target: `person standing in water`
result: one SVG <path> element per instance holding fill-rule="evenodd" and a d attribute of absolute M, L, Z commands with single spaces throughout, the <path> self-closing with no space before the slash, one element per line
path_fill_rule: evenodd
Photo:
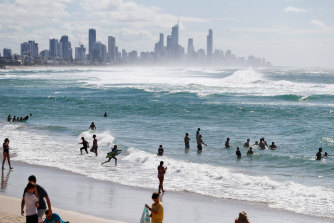
<path fill-rule="evenodd" d="M 269 147 L 269 149 L 273 150 L 277 149 L 277 147 L 273 141 L 272 143 Z"/>
<path fill-rule="evenodd" d="M 199 127 L 196 133 L 196 140 L 198 141 L 200 134 L 200 129 Z"/>
<path fill-rule="evenodd" d="M 8 122 L 11 122 L 11 118 L 12 119 L 10 114 L 7 119 Z"/>
<path fill-rule="evenodd" d="M 197 140 L 197 146 L 198 150 L 202 150 L 202 145 L 203 143 L 206 147 L 208 145 L 204 143 L 202 139 L 202 135 L 199 135 L 198 139 Z"/>
<path fill-rule="evenodd" d="M 239 158 L 241 158 L 241 153 L 239 149 L 239 147 L 237 147 L 236 152 L 236 156 Z"/>
<path fill-rule="evenodd" d="M 160 165 L 157 168 L 158 172 L 159 186 L 159 193 L 160 193 L 162 192 L 160 191 L 165 192 L 163 188 L 164 176 L 167 170 L 167 169 L 168 168 L 163 166 L 164 162 L 162 161 L 160 161 Z"/>
<path fill-rule="evenodd" d="M 96 136 L 94 133 L 93 138 L 93 145 L 90 151 L 95 153 L 97 157 L 98 154 L 97 151 L 98 147 L 98 143 L 97 145 L 98 139 L 97 141 Z"/>
<path fill-rule="evenodd" d="M 87 150 L 89 146 L 88 140 L 87 142 L 84 137 L 81 137 L 82 142 L 78 144 L 82 144 L 84 146 L 80 148 L 80 151 L 82 155 L 82 150 L 85 150 L 88 155 L 88 150 Z"/>
<path fill-rule="evenodd" d="M 189 135 L 187 132 L 184 139 L 185 147 L 185 149 L 189 149 L 190 147 L 190 145 L 189 145 L 191 138 L 190 140 Z"/>
<path fill-rule="evenodd" d="M 104 117 L 108 117 L 108 115 L 105 111 L 104 116 Z"/>
<path fill-rule="evenodd" d="M 7 137 L 4 141 L 3 146 L 3 154 L 2 169 L 4 169 L 4 165 L 6 160 L 7 159 L 9 167 L 11 168 L 9 169 L 13 169 L 10 162 L 9 147 L 9 143 L 10 141 Z"/>
<path fill-rule="evenodd" d="M 157 155 L 159 156 L 163 156 L 164 152 L 164 150 L 162 146 L 163 145 L 159 145 L 158 151 Z"/>
<path fill-rule="evenodd" d="M 247 147 L 246 148 L 250 147 L 250 138 L 249 140 L 248 138 L 246 143 L 244 143 L 243 147 Z"/>
<path fill-rule="evenodd" d="M 114 146 L 111 151 L 112 153 L 113 151 L 113 155 L 110 156 L 109 159 L 101 164 L 102 165 L 106 163 L 111 161 L 111 159 L 115 159 L 115 166 L 117 166 L 117 162 L 116 153 L 118 150 L 117 149 L 117 145 L 114 145 Z"/>
<path fill-rule="evenodd" d="M 322 148 L 319 148 L 319 150 L 317 154 L 316 155 L 316 160 L 321 160 L 322 158 Z"/>
<path fill-rule="evenodd" d="M 253 155 L 253 151 L 251 146 L 247 152 L 247 156 L 249 156 Z"/>
<path fill-rule="evenodd" d="M 89 128 L 89 129 L 94 130 L 96 130 L 96 126 L 95 126 L 94 122 L 92 122 Z"/>
<path fill-rule="evenodd" d="M 225 148 L 230 148 L 230 138 L 227 138 L 225 144 Z"/>

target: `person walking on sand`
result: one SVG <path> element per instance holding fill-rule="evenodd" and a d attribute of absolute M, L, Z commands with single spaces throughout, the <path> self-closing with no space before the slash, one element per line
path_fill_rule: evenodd
<path fill-rule="evenodd" d="M 111 159 L 115 159 L 115 166 L 117 166 L 117 162 L 116 153 L 118 151 L 117 146 L 118 145 L 114 145 L 114 146 L 111 151 L 111 152 L 114 154 L 110 156 L 108 160 L 100 164 L 102 165 L 106 163 L 111 161 Z"/>
<path fill-rule="evenodd" d="M 29 182 L 27 186 L 26 187 L 27 190 L 24 196 L 25 203 L 21 206 L 21 215 L 24 216 L 24 213 L 26 213 L 26 223 L 37 223 L 39 222 L 38 215 L 38 210 L 37 210 L 39 203 L 38 205 L 39 200 L 38 195 L 36 189 L 36 185 L 30 182 Z M 26 211 L 24 212 L 24 206 Z"/>
<path fill-rule="evenodd" d="M 160 191 L 165 192 L 163 188 L 164 176 L 167 170 L 167 169 L 168 168 L 163 166 L 164 162 L 162 161 L 161 161 L 159 166 L 157 168 L 158 172 L 159 186 L 159 193 L 160 193 L 162 192 Z"/>
<path fill-rule="evenodd" d="M 4 141 L 3 146 L 3 154 L 2 169 L 4 169 L 4 165 L 7 158 L 7 160 L 8 164 L 11 170 L 12 169 L 13 169 L 10 162 L 9 147 L 9 143 L 10 141 L 7 137 Z"/>
<path fill-rule="evenodd" d="M 98 143 L 97 145 L 98 139 L 97 141 L 96 136 L 94 133 L 93 138 L 93 145 L 91 149 L 90 148 L 90 152 L 94 152 L 96 155 L 97 156 L 98 155 L 97 151 L 98 147 Z"/>
<path fill-rule="evenodd" d="M 82 144 L 84 146 L 80 148 L 80 151 L 82 155 L 82 150 L 85 150 L 88 155 L 88 150 L 87 149 L 89 148 L 89 144 L 88 141 L 86 141 L 84 137 L 81 137 L 82 142 L 78 144 Z"/>
<path fill-rule="evenodd" d="M 189 149 L 190 147 L 190 145 L 189 145 L 191 138 L 190 140 L 189 135 L 187 132 L 184 139 L 185 147 L 185 149 Z"/>
<path fill-rule="evenodd" d="M 202 139 L 202 135 L 199 135 L 198 139 L 197 140 L 197 148 L 198 150 L 202 150 L 202 145 L 203 143 L 206 147 L 208 145 L 204 143 Z"/>
<path fill-rule="evenodd" d="M 162 223 L 163 221 L 163 206 L 161 202 L 160 201 L 160 197 L 159 193 L 154 192 L 152 195 L 152 200 L 155 202 L 152 204 L 152 208 L 149 207 L 149 205 L 145 204 L 145 207 L 148 208 L 151 212 L 152 216 L 151 217 L 151 223 Z"/>
<path fill-rule="evenodd" d="M 43 222 L 42 218 L 46 211 L 47 207 L 48 207 L 49 210 L 52 214 L 52 211 L 51 202 L 47 193 L 45 189 L 36 183 L 36 178 L 34 175 L 30 175 L 28 179 L 29 183 L 36 185 L 37 194 L 39 198 L 38 207 L 37 209 L 38 213 L 38 222 L 41 223 Z M 25 195 L 27 191 L 27 187 L 24 189 L 23 196 L 21 203 L 21 211 L 23 211 L 23 208 L 26 202 L 25 197 Z M 46 204 L 45 202 L 46 199 Z M 45 197 L 45 201 L 44 199 Z M 46 205 L 47 202 L 47 206 Z"/>
<path fill-rule="evenodd" d="M 89 129 L 94 130 L 96 130 L 96 126 L 95 125 L 93 121 L 89 127 Z"/>
<path fill-rule="evenodd" d="M 239 215 L 239 216 L 236 220 L 235 218 L 235 223 L 250 223 L 250 222 L 246 213 L 247 212 L 242 211 L 244 212 L 240 212 Z"/>

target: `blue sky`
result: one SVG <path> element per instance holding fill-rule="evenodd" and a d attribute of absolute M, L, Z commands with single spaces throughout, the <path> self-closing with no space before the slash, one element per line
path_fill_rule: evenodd
<path fill-rule="evenodd" d="M 206 48 L 206 36 L 209 28 L 214 29 L 214 48 L 225 50 L 229 49 L 239 56 L 247 56 L 252 54 L 270 60 L 274 65 L 293 66 L 311 66 L 334 67 L 332 56 L 334 49 L 334 1 L 330 0 L 199 0 L 77 0 L 55 0 L 51 1 L 35 0 L 0 0 L 0 49 L 6 48 L 12 48 L 14 52 L 19 52 L 20 43 L 29 40 L 37 40 L 40 50 L 48 49 L 48 38 L 59 38 L 63 35 L 69 35 L 73 47 L 78 46 L 79 41 L 87 45 L 89 28 L 95 28 L 97 32 L 97 39 L 106 44 L 108 35 L 116 36 L 116 42 L 120 49 L 146 51 L 151 51 L 161 32 L 167 35 L 171 32 L 171 26 L 176 25 L 179 15 L 180 21 L 180 44 L 186 47 L 188 38 L 194 38 L 195 49 Z"/>

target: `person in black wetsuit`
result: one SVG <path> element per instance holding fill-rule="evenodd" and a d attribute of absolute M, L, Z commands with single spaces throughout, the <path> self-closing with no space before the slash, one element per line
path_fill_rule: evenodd
<path fill-rule="evenodd" d="M 236 152 L 237 157 L 240 158 L 241 158 L 241 151 L 240 153 L 239 147 L 237 147 Z"/>
<path fill-rule="evenodd" d="M 87 142 L 84 137 L 81 137 L 82 142 L 78 144 L 82 144 L 84 146 L 80 148 L 80 151 L 82 155 L 82 150 L 85 150 L 88 155 L 88 150 L 87 150 L 89 146 L 88 140 Z"/>
<path fill-rule="evenodd" d="M 316 155 L 317 159 L 316 157 L 316 160 L 321 160 L 322 158 L 322 148 L 319 148 L 319 150 L 317 154 Z"/>
<path fill-rule="evenodd" d="M 9 151 L 10 147 L 9 149 L 9 143 L 10 141 L 7 137 L 4 141 L 3 146 L 3 156 L 2 169 L 4 169 L 4 164 L 6 159 L 7 159 L 9 167 L 11 168 L 9 169 L 14 169 L 11 167 L 10 158 Z"/>

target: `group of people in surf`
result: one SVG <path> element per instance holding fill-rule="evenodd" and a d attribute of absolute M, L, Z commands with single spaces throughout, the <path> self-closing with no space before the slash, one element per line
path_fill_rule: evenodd
<path fill-rule="evenodd" d="M 9 114 L 7 118 L 7 121 L 10 122 L 23 122 L 28 120 L 29 118 L 29 116 L 27 115 L 24 117 L 20 116 L 22 117 L 16 116 L 14 115 L 12 119 L 12 116 Z M 32 114 L 30 114 L 30 116 L 31 118 Z"/>

